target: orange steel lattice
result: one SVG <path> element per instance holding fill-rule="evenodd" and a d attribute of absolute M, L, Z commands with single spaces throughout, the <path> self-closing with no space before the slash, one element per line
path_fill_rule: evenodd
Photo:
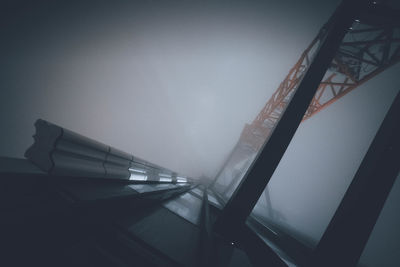
<path fill-rule="evenodd" d="M 372 78 L 396 63 L 400 61 L 400 23 L 397 15 L 394 23 L 382 22 L 382 16 L 377 19 L 367 15 L 359 20 L 355 20 L 342 42 L 303 118 L 303 121 L 309 118 Z M 232 151 L 230 156 L 216 177 L 215 186 L 221 186 L 225 184 L 224 188 L 217 189 L 227 199 L 250 166 L 251 162 L 267 139 L 278 121 L 309 66 L 321 42 L 327 33 L 324 26 L 317 36 L 306 49 L 259 113 L 252 123 L 245 125 L 238 142 Z"/>
<path fill-rule="evenodd" d="M 393 25 L 385 25 L 380 27 L 372 26 L 361 23 L 357 20 L 349 30 L 344 39 L 329 69 L 325 75 L 309 107 L 304 116 L 303 121 L 309 118 L 359 86 L 394 64 L 400 60 L 400 28 Z M 254 151 L 258 151 L 279 119 L 281 115 L 291 98 L 309 65 L 315 51 L 317 51 L 320 42 L 324 37 L 324 33 L 322 30 L 302 54 L 300 58 L 257 116 L 252 123 L 245 126 L 238 142 L 251 147 Z"/>

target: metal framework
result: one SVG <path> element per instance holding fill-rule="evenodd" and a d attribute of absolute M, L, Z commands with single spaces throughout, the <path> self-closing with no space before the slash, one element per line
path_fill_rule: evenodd
<path fill-rule="evenodd" d="M 238 185 L 214 225 L 214 230 L 229 240 L 233 238 L 242 228 L 273 174 L 300 123 L 386 69 L 400 60 L 400 16 L 393 16 L 388 19 L 383 17 L 382 9 L 374 7 L 375 3 L 368 4 L 363 0 L 344 1 L 304 53 L 252 124 L 247 126 L 224 168 L 227 169 L 241 162 L 240 153 L 251 147 L 257 156 L 250 166 L 242 169 L 245 173 L 242 181 L 234 178 L 228 187 Z M 400 149 L 399 132 L 399 122 L 400 94 L 398 94 L 373 141 L 341 203 L 316 249 L 302 260 L 305 266 L 353 266 L 357 263 L 392 186 L 398 174 L 399 168 L 398 162 Z"/>
<path fill-rule="evenodd" d="M 398 93 L 365 156 L 346 193 L 316 248 L 311 266 L 356 266 L 375 224 L 400 170 L 400 138 L 400 93 Z"/>
<path fill-rule="evenodd" d="M 303 122 L 361 85 L 400 61 L 400 25 L 396 14 L 392 14 L 390 10 L 373 4 L 356 16 L 343 39 L 303 117 Z M 236 145 L 229 158 L 216 178 L 218 180 L 221 173 L 223 174 L 226 169 L 233 169 L 245 160 L 255 156 L 266 141 L 282 115 L 310 65 L 318 50 L 325 35 L 325 26 L 302 54 L 299 59 L 256 117 L 251 124 L 246 124 Z M 245 173 L 249 165 L 242 168 L 240 175 L 235 175 L 221 193 L 227 197 L 237 185 Z"/>
<path fill-rule="evenodd" d="M 302 76 L 298 89 L 294 91 L 292 98 L 282 114 L 281 118 L 277 124 L 273 129 L 271 135 L 246 173 L 244 177 L 224 208 L 215 225 L 216 230 L 222 234 L 228 236 L 237 231 L 247 219 L 279 163 L 298 127 L 301 122 L 310 102 L 315 94 L 321 81 L 344 37 L 347 29 L 351 24 L 360 1 L 356 0 L 352 1 L 344 1 L 321 31 L 321 37 L 320 44 L 309 66 Z"/>
<path fill-rule="evenodd" d="M 391 66 L 400 61 L 400 30 L 399 25 L 373 25 L 374 21 L 363 21 L 356 19 L 346 35 L 321 83 L 304 116 L 303 121 L 309 118 Z M 270 134 L 290 100 L 293 93 L 297 88 L 315 53 L 321 42 L 323 35 L 323 30 L 318 35 L 307 48 L 296 63 L 251 124 L 245 126 L 240 138 L 239 143 L 244 143 L 251 146 L 257 152 Z"/>

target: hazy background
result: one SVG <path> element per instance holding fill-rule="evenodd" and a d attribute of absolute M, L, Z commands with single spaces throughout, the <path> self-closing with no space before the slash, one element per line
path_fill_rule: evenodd
<path fill-rule="evenodd" d="M 214 176 L 236 142 L 245 123 L 252 121 L 337 5 L 337 1 L 306 1 L 280 0 L 273 1 L 96 1 L 95 5 L 90 1 L 9 1 L 2 4 L 1 32 L 2 36 L 1 49 L 0 109 L 1 122 L 0 155 L 20 157 L 33 141 L 34 120 L 42 118 L 150 161 L 190 176 Z"/>

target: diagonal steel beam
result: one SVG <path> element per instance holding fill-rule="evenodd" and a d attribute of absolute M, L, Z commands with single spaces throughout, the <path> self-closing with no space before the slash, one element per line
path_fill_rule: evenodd
<path fill-rule="evenodd" d="M 337 50 L 344 36 L 351 25 L 355 16 L 360 7 L 365 2 L 360 0 L 352 0 L 350 1 L 343 1 L 336 10 L 321 32 L 323 36 L 321 44 L 291 100 L 278 123 L 273 130 L 269 138 L 246 173 L 241 182 L 218 218 L 214 226 L 216 231 L 229 238 L 235 231 L 241 227 L 251 212 L 279 163 L 299 125 L 309 105 L 317 90 L 319 85 Z"/>
<path fill-rule="evenodd" d="M 315 251 L 315 256 L 312 266 L 356 266 L 380 213 L 400 170 L 400 116 L 400 93 L 398 93 L 396 98 L 387 114 L 378 131 L 354 178 L 320 241 Z"/>

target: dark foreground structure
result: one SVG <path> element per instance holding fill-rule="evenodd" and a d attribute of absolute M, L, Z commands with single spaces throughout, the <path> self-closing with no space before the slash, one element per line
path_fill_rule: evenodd
<path fill-rule="evenodd" d="M 342 51 L 345 35 L 356 21 L 371 25 L 364 32 L 376 27 L 391 29 L 400 27 L 400 14 L 374 2 L 356 0 L 343 2 L 318 35 L 316 48 L 311 58 L 307 58 L 307 68 L 298 76 L 292 92 L 285 97 L 286 105 L 268 131 L 252 162 L 241 176 L 233 182 L 236 186 L 230 196 L 223 195 L 218 188 L 217 181 L 206 183 L 202 180 L 183 177 L 176 173 L 42 120 L 36 122 L 35 144 L 26 152 L 27 159 L 0 158 L 1 238 L 2 248 L 0 262 L 3 266 L 234 266 L 356 266 L 399 171 L 400 147 L 400 93 L 394 100 L 331 221 L 315 249 L 310 249 L 288 235 L 272 231 L 250 214 L 271 178 L 301 121 L 319 108 L 313 100 L 333 60 L 342 61 L 341 71 L 355 77 L 357 68 L 343 69 L 348 58 L 360 61 L 371 61 L 350 53 L 368 51 L 364 43 L 356 42 L 345 56 Z M 400 60 L 400 48 L 382 53 L 382 59 L 375 63 L 380 71 Z M 395 36 L 387 39 L 376 38 L 375 43 L 399 42 L 399 38 Z M 331 84 L 347 90 L 347 80 L 341 84 Z"/>

